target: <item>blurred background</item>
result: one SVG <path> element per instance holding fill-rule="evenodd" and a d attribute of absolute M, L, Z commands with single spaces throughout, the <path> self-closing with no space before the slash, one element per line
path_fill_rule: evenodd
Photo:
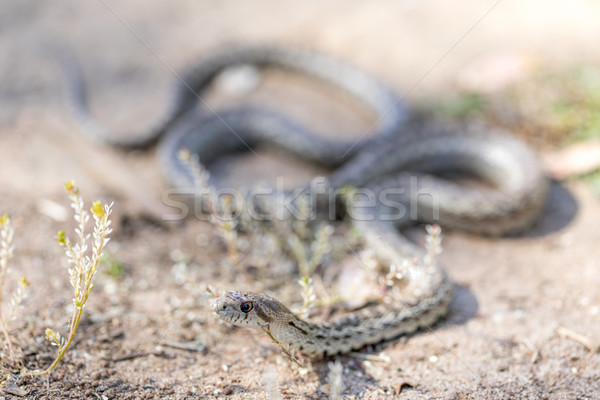
<path fill-rule="evenodd" d="M 48 130 L 40 120 L 51 115 L 64 131 L 72 127 L 64 110 L 60 74 L 48 50 L 57 43 L 72 48 L 82 65 L 91 97 L 92 108 L 100 120 L 117 127 L 137 126 L 165 104 L 175 71 L 180 71 L 209 52 L 234 44 L 276 43 L 313 49 L 349 62 L 389 83 L 410 105 L 449 114 L 453 117 L 472 116 L 485 111 L 485 117 L 513 126 L 527 119 L 519 128 L 529 128 L 529 141 L 540 146 L 574 128 L 573 121 L 592 123 L 571 107 L 597 101 L 596 90 L 600 76 L 595 66 L 600 56 L 596 40 L 600 31 L 597 18 L 600 14 L 600 4 L 591 0 L 566 2 L 466 1 L 457 4 L 440 1 L 383 1 L 374 3 L 338 1 L 316 2 L 196 2 L 192 1 L 149 3 L 141 1 L 113 2 L 107 0 L 84 3 L 73 1 L 25 1 L 5 2 L 0 9 L 1 49 L 0 124 L 3 142 L 11 131 L 34 136 L 33 131 Z M 2 178 L 13 189 L 23 190 L 32 183 L 27 176 Z M 2 171 L 20 164 L 9 157 L 2 157 Z M 55 172 L 51 165 L 39 166 L 36 173 L 49 174 Z"/>
<path fill-rule="evenodd" d="M 0 9 L 0 80 L 0 124 L 2 145 L 21 149 L 1 158 L 0 171 L 35 170 L 36 174 L 8 174 L 2 177 L 5 189 L 23 191 L 34 182 L 37 189 L 52 190 L 54 173 L 65 166 L 42 160 L 29 160 L 29 169 L 21 153 L 34 151 L 39 142 L 53 137 L 52 130 L 68 131 L 74 128 L 65 111 L 60 74 L 48 50 L 56 43 L 72 48 L 84 70 L 94 112 L 100 120 L 117 127 L 135 127 L 163 106 L 174 78 L 173 71 L 180 71 L 206 54 L 231 44 L 275 43 L 313 49 L 349 62 L 389 83 L 412 106 L 460 118 L 478 116 L 527 132 L 527 140 L 538 147 L 550 144 L 563 144 L 563 136 L 581 128 L 596 131 L 592 117 L 579 108 L 598 106 L 597 92 L 600 76 L 596 66 L 600 57 L 598 48 L 600 4 L 591 0 L 557 2 L 501 0 L 449 3 L 441 0 L 360 2 L 334 1 L 321 2 L 261 1 L 246 3 L 229 1 L 117 2 L 106 0 L 89 2 L 24 0 L 17 2 L 4 1 Z M 45 155 L 57 149 L 42 143 Z M 29 139 L 9 137 L 14 131 Z M 585 138 L 589 132 L 575 132 Z"/>

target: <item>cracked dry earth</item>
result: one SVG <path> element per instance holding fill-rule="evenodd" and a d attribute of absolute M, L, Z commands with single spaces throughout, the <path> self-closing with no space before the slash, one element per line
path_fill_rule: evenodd
<path fill-rule="evenodd" d="M 479 55 L 501 49 L 528 53 L 553 66 L 600 61 L 597 43 L 599 6 L 593 1 L 552 4 L 536 0 L 521 4 L 517 1 L 448 3 L 443 1 L 319 2 L 220 2 L 198 1 L 145 2 L 24 0 L 0 6 L 0 77 L 0 213 L 10 213 L 16 230 L 16 252 L 7 281 L 7 291 L 21 274 L 32 282 L 25 305 L 12 330 L 28 368 L 44 367 L 51 361 L 54 349 L 42 338 L 46 326 L 65 332 L 71 300 L 65 259 L 54 239 L 57 229 L 72 230 L 72 223 L 61 219 L 70 212 L 61 184 L 75 178 L 86 200 L 115 201 L 115 231 L 107 251 L 124 269 L 116 276 L 100 271 L 75 344 L 50 379 L 13 378 L 1 391 L 1 398 L 204 398 L 271 399 L 276 386 L 284 399 L 327 398 L 327 361 L 315 360 L 305 373 L 294 368 L 265 336 L 219 324 L 208 310 L 203 288 L 209 283 L 223 289 L 267 290 L 291 305 L 301 301 L 294 270 L 271 264 L 266 271 L 243 259 L 235 268 L 227 268 L 226 253 L 211 224 L 193 219 L 165 222 L 161 193 L 168 188 L 160 172 L 154 151 L 122 153 L 86 138 L 70 121 L 63 104 L 59 73 L 44 50 L 50 40 L 70 45 L 80 59 L 91 90 L 93 111 L 110 126 L 133 127 L 163 106 L 172 74 L 199 56 L 229 43 L 274 42 L 313 48 L 353 63 L 387 81 L 411 104 L 429 98 L 443 97 L 454 90 L 460 71 Z M 600 397 L 600 356 L 564 333 L 566 329 L 597 341 L 600 330 L 599 201 L 582 182 L 554 183 L 542 220 L 532 231 L 518 238 L 489 239 L 447 231 L 441 260 L 457 285 L 449 316 L 433 330 L 340 359 L 343 364 L 343 399 L 503 399 L 592 399 Z M 307 90 L 300 82 L 282 102 L 315 106 L 293 109 L 298 115 L 342 132 L 368 127 L 368 116 L 347 112 L 319 97 L 306 102 Z M 273 171 L 299 181 L 319 172 L 267 152 L 260 162 L 243 155 L 227 163 L 235 180 Z M 279 100 L 282 92 L 276 75 L 263 98 Z M 418 241 L 422 239 L 421 227 L 408 232 Z M 227 102 L 215 94 L 215 107 Z"/>

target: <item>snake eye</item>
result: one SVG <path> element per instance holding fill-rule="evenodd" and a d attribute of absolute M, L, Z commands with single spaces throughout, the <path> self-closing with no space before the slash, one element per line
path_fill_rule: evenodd
<path fill-rule="evenodd" d="M 253 308 L 253 303 L 249 301 L 247 302 L 245 302 L 241 303 L 240 308 L 241 311 L 245 313 L 246 313 L 250 312 Z"/>

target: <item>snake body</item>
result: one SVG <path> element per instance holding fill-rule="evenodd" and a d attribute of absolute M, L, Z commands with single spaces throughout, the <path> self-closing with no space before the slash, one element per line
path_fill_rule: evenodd
<path fill-rule="evenodd" d="M 263 293 L 243 292 L 230 292 L 211 303 L 211 309 L 220 319 L 235 325 L 261 329 L 268 333 L 280 343 L 307 354 L 325 356 L 346 353 L 366 346 L 413 333 L 419 329 L 431 326 L 447 313 L 452 295 L 452 283 L 439 268 L 439 281 L 427 283 L 431 291 L 414 303 L 404 301 L 400 304 L 393 306 L 383 304 L 357 311 L 349 316 L 330 323 L 312 323 L 300 318 L 277 300 Z M 427 277 L 428 281 L 433 277 Z"/>
<path fill-rule="evenodd" d="M 350 185 L 371 193 L 377 200 L 371 207 L 361 208 L 349 204 L 347 213 L 355 227 L 378 258 L 390 264 L 399 263 L 408 257 L 419 260 L 407 277 L 408 296 L 388 304 L 380 304 L 357 311 L 340 320 L 318 324 L 300 319 L 279 301 L 265 294 L 246 292 L 231 292 L 215 300 L 210 307 L 217 317 L 232 324 L 265 330 L 278 341 L 308 354 L 329 354 L 342 353 L 430 326 L 446 314 L 452 297 L 452 283 L 442 267 L 426 257 L 415 245 L 399 233 L 398 229 L 416 221 L 434 223 L 489 235 L 519 232 L 533 223 L 541 212 L 548 190 L 548 182 L 541 170 L 534 154 L 522 143 L 510 135 L 479 126 L 442 126 L 408 118 L 398 96 L 384 85 L 359 70 L 324 56 L 308 52 L 267 47 L 226 50 L 207 58 L 182 75 L 175 86 L 173 100 L 158 118 L 136 134 L 115 136 L 107 133 L 95 120 L 87 108 L 81 77 L 72 62 L 65 62 L 70 107 L 75 118 L 86 131 L 105 142 L 125 148 L 142 148 L 160 139 L 159 152 L 167 179 L 176 187 L 192 187 L 193 179 L 188 167 L 176 155 L 182 147 L 197 155 L 201 164 L 208 166 L 222 156 L 264 143 L 281 148 L 297 156 L 333 169 L 327 180 L 328 187 L 333 190 Z M 376 121 L 373 134 L 367 139 L 354 143 L 324 139 L 299 123 L 271 110 L 249 107 L 201 115 L 192 110 L 201 93 L 224 68 L 248 64 L 258 67 L 276 67 L 301 73 L 333 85 L 357 99 L 373 113 Z M 462 186 L 443 176 L 449 171 L 465 174 L 484 182 L 485 187 Z"/>
<path fill-rule="evenodd" d="M 76 121 L 88 134 L 105 143 L 126 149 L 138 149 L 150 146 L 161 138 L 170 136 L 170 128 L 199 102 L 207 105 L 201 95 L 218 75 L 226 69 L 238 66 L 250 65 L 257 68 L 277 68 L 294 72 L 311 77 L 338 88 L 356 99 L 373 112 L 378 123 L 375 128 L 376 134 L 388 135 L 396 132 L 398 127 L 406 118 L 406 112 L 396 94 L 385 85 L 358 69 L 329 57 L 312 52 L 298 49 L 286 49 L 272 46 L 240 47 L 234 46 L 206 57 L 176 76 L 167 105 L 161 112 L 134 132 L 111 133 L 100 124 L 89 111 L 84 81 L 79 65 L 71 53 L 63 49 L 57 51 L 57 57 L 62 70 L 67 94 L 66 99 L 71 113 Z M 337 154 L 329 153 L 322 159 L 347 153 L 347 157 L 354 155 L 356 151 L 348 151 L 350 145 L 346 143 L 330 143 Z"/>
<path fill-rule="evenodd" d="M 246 292 L 231 292 L 214 300 L 210 309 L 221 319 L 235 325 L 260 329 L 267 332 L 280 343 L 308 354 L 329 355 L 344 353 L 386 340 L 409 334 L 433 324 L 446 314 L 452 297 L 452 283 L 443 268 L 434 260 L 430 260 L 410 241 L 397 230 L 416 220 L 488 235 L 497 235 L 521 232 L 534 222 L 542 210 L 548 190 L 548 183 L 530 150 L 514 137 L 501 132 L 482 131 L 475 128 L 430 128 L 409 140 L 403 138 L 386 147 L 361 152 L 329 177 L 331 185 L 353 184 L 366 189 L 382 200 L 381 194 L 386 194 L 385 200 L 352 215 L 351 222 L 380 260 L 393 265 L 412 258 L 418 260 L 406 278 L 408 296 L 351 313 L 348 317 L 320 324 L 302 320 L 277 300 L 265 294 Z M 490 188 L 468 188 L 422 172 L 440 172 L 440 168 L 472 173 L 488 184 Z M 401 205 L 405 211 L 411 207 L 415 214 L 398 213 Z M 393 151 L 401 143 L 403 151 Z"/>

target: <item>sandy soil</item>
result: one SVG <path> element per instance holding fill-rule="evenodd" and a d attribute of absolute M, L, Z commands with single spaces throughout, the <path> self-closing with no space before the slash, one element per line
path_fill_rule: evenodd
<path fill-rule="evenodd" d="M 313 361 L 313 369 L 303 374 L 292 366 L 264 336 L 218 324 L 208 311 L 202 289 L 209 283 L 223 289 L 242 288 L 268 290 L 288 300 L 300 300 L 293 273 L 281 270 L 266 277 L 243 259 L 234 269 L 224 269 L 225 250 L 210 225 L 192 219 L 165 223 L 161 193 L 167 189 L 153 151 L 122 153 L 86 138 L 70 120 L 63 106 L 60 77 L 47 51 L 51 43 L 66 43 L 79 56 L 89 84 L 95 113 L 112 126 L 133 127 L 164 105 L 173 73 L 209 51 L 231 43 L 273 42 L 307 47 L 345 59 L 386 80 L 412 103 L 426 98 L 442 98 L 453 91 L 466 67 L 483 54 L 506 52 L 525 54 L 551 66 L 600 61 L 598 45 L 600 5 L 592 0 L 551 4 L 540 1 L 463 1 L 460 5 L 443 1 L 323 2 L 192 2 L 96 1 L 92 2 L 23 0 L 0 6 L 0 77 L 0 213 L 10 213 L 16 229 L 16 252 L 6 290 L 23 274 L 31 281 L 28 300 L 12 331 L 23 349 L 25 362 L 30 369 L 49 365 L 54 351 L 42 338 L 46 326 L 65 331 L 71 301 L 65 259 L 54 239 L 57 229 L 73 227 L 60 219 L 70 211 L 61 184 L 75 178 L 86 199 L 115 200 L 115 231 L 108 250 L 114 259 L 124 263 L 124 272 L 117 278 L 100 271 L 76 344 L 49 379 L 14 378 L 0 396 L 30 398 L 269 398 L 267 380 L 275 378 L 284 398 L 326 398 L 327 361 Z M 343 357 L 344 398 L 369 399 L 396 398 L 493 399 L 504 398 L 585 399 L 600 398 L 600 356 L 556 331 L 562 327 L 597 340 L 600 331 L 599 202 L 582 183 L 555 184 L 541 222 L 524 237 L 493 240 L 447 231 L 441 259 L 458 286 L 449 317 L 433 330 L 368 351 L 372 359 Z M 342 129 L 366 123 L 358 117 L 343 122 L 324 121 Z M 193 351 L 169 347 L 172 342 L 197 346 Z M 186 264 L 186 283 L 172 266 Z M 272 170 L 268 163 L 251 171 Z M 284 168 L 282 160 L 266 160 Z M 241 168 L 248 159 L 235 160 Z M 298 168 L 286 166 L 292 176 Z"/>

